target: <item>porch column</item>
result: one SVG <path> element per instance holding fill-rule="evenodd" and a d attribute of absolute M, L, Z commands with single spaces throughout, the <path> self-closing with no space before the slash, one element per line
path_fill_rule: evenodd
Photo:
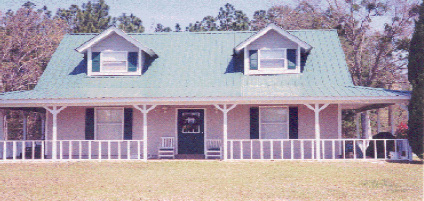
<path fill-rule="evenodd" d="M 23 126 L 22 130 L 23 132 L 23 136 L 22 140 L 25 141 L 27 140 L 27 129 L 28 131 L 27 127 L 28 113 L 27 111 L 21 111 L 22 116 L 23 120 Z"/>
<path fill-rule="evenodd" d="M 395 129 L 393 111 L 393 106 L 389 106 L 389 113 L 390 111 L 389 118 L 391 130 L 391 134 L 394 135 L 395 135 Z"/>
<path fill-rule="evenodd" d="M 378 108 L 376 112 L 377 114 L 377 134 L 381 132 L 381 128 L 380 113 L 380 108 Z"/>
<path fill-rule="evenodd" d="M 342 124 L 343 120 L 342 117 L 342 111 L 341 104 L 338 104 L 338 139 L 342 139 Z M 342 144 L 340 140 L 339 153 L 339 155 L 342 155 L 342 148 L 341 144 Z"/>
<path fill-rule="evenodd" d="M 147 161 L 148 153 L 148 149 L 147 136 L 148 138 L 147 131 L 147 115 L 149 111 L 153 110 L 156 106 L 157 105 L 151 105 L 150 108 L 147 108 L 147 105 L 142 105 L 142 108 L 141 108 L 137 105 L 133 105 L 133 107 L 140 111 L 143 115 L 143 158 L 146 162 Z"/>
<path fill-rule="evenodd" d="M 52 137 L 52 159 L 55 160 L 57 159 L 57 116 L 62 110 L 66 108 L 66 106 L 62 106 L 58 108 L 58 106 L 53 106 L 51 110 L 49 107 L 43 107 L 52 114 L 53 118 L 53 122 Z"/>
<path fill-rule="evenodd" d="M 228 151 L 227 149 L 228 131 L 227 127 L 228 123 L 228 112 L 233 109 L 238 105 L 236 104 L 231 105 L 228 109 L 228 105 L 227 104 L 223 104 L 222 107 L 220 105 L 216 104 L 213 105 L 219 110 L 223 112 L 223 148 L 224 152 L 223 153 L 224 157 L 223 160 L 227 160 L 227 155 Z"/>
<path fill-rule="evenodd" d="M 321 157 L 320 156 L 321 152 L 320 145 L 320 129 L 319 116 L 319 112 L 326 108 L 329 104 L 325 104 L 321 107 L 320 108 L 318 103 L 317 103 L 313 105 L 315 106 L 313 108 L 313 106 L 309 104 L 305 104 L 308 108 L 314 111 L 315 115 L 315 130 L 316 148 L 316 159 L 318 159 L 318 161 Z"/>

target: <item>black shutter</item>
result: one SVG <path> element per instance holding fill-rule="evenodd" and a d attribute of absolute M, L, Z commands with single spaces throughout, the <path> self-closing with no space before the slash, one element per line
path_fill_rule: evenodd
<path fill-rule="evenodd" d="M 124 111 L 124 140 L 132 140 L 132 129 L 133 113 L 133 109 L 131 108 L 125 108 Z"/>
<path fill-rule="evenodd" d="M 289 110 L 289 138 L 292 139 L 298 139 L 298 108 L 296 107 L 290 107 Z"/>
<path fill-rule="evenodd" d="M 128 55 L 128 72 L 135 72 L 137 71 L 138 52 L 129 52 Z"/>
<path fill-rule="evenodd" d="M 94 108 L 88 108 L 86 109 L 85 124 L 85 140 L 94 140 Z"/>
<path fill-rule="evenodd" d="M 297 61 L 297 52 L 296 54 L 297 50 L 295 49 L 287 49 L 287 55 L 288 65 L 288 69 L 296 69 Z"/>
<path fill-rule="evenodd" d="M 259 65 L 258 58 L 258 50 L 249 50 L 250 67 L 249 69 L 252 70 L 258 70 L 258 63 Z"/>
<path fill-rule="evenodd" d="M 257 107 L 254 107 L 250 108 L 250 139 L 259 139 L 259 108 Z"/>
<path fill-rule="evenodd" d="M 92 72 L 100 72 L 100 52 L 92 52 Z"/>

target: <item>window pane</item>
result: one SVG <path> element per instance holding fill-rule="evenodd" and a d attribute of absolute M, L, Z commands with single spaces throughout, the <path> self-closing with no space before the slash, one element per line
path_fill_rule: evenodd
<path fill-rule="evenodd" d="M 286 123 L 288 119 L 287 117 L 288 115 L 288 109 L 283 107 L 271 107 L 267 108 L 260 108 L 260 119 L 261 123 Z"/>
<path fill-rule="evenodd" d="M 98 125 L 97 128 L 97 139 L 100 140 L 122 140 L 123 134 L 122 124 L 117 125 L 115 124 L 111 125 Z"/>
<path fill-rule="evenodd" d="M 108 110 L 104 109 L 100 109 L 98 110 L 97 111 L 97 123 L 122 123 L 123 111 L 120 109 L 110 109 Z"/>
<path fill-rule="evenodd" d="M 125 72 L 127 71 L 126 62 L 124 61 L 118 61 L 108 62 L 104 61 L 102 67 L 102 71 L 110 71 Z"/>
<path fill-rule="evenodd" d="M 127 53 L 125 52 L 102 52 L 102 60 L 105 61 L 126 61 L 127 59 Z"/>
<path fill-rule="evenodd" d="M 283 49 L 273 49 L 269 50 L 260 50 L 260 55 L 261 59 L 278 59 L 285 58 L 285 50 Z"/>
<path fill-rule="evenodd" d="M 284 68 L 285 64 L 284 59 L 279 60 L 275 59 L 271 60 L 261 60 L 260 63 L 260 68 Z"/>
<path fill-rule="evenodd" d="M 261 138 L 264 139 L 286 139 L 288 138 L 287 129 L 287 124 L 262 124 L 261 127 Z"/>

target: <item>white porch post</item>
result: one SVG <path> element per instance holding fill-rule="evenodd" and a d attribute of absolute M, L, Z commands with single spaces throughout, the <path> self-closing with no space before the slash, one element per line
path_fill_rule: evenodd
<path fill-rule="evenodd" d="M 377 111 L 377 133 L 380 133 L 381 132 L 381 128 L 380 113 L 380 108 L 378 108 Z"/>
<path fill-rule="evenodd" d="M 148 149 L 147 136 L 148 138 L 147 131 L 147 115 L 149 111 L 153 110 L 156 106 L 157 105 L 151 105 L 150 108 L 147 108 L 147 105 L 143 104 L 141 109 L 138 105 L 133 105 L 133 107 L 140 111 L 143 115 L 143 160 L 147 161 L 148 153 Z"/>
<path fill-rule="evenodd" d="M 356 132 L 356 136 L 359 140 L 360 136 L 360 113 L 356 113 L 355 116 Z"/>
<path fill-rule="evenodd" d="M 221 106 L 217 104 L 214 104 L 214 106 L 218 109 L 223 112 L 223 148 L 224 152 L 223 153 L 224 157 L 223 160 L 227 160 L 228 154 L 227 155 L 228 150 L 227 149 L 228 131 L 227 124 L 228 126 L 228 112 L 233 109 L 238 105 L 236 104 L 231 105 L 228 109 L 228 105 L 227 104 L 223 104 L 221 109 Z"/>
<path fill-rule="evenodd" d="M 342 121 L 343 123 L 342 115 L 342 111 L 341 104 L 338 104 L 338 139 L 342 139 Z M 342 153 L 342 147 L 340 143 L 339 150 L 339 155 L 343 154 Z"/>
<path fill-rule="evenodd" d="M 53 122 L 52 137 L 52 159 L 55 160 L 57 159 L 57 116 L 62 110 L 66 108 L 66 106 L 63 106 L 58 108 L 58 106 L 53 106 L 51 110 L 49 107 L 43 107 L 52 114 L 53 118 Z"/>
<path fill-rule="evenodd" d="M 308 108 L 314 111 L 315 115 L 315 130 L 316 148 L 316 159 L 318 159 L 318 161 L 321 157 L 320 156 L 321 152 L 320 145 L 321 144 L 320 139 L 320 127 L 319 116 L 319 112 L 326 108 L 329 104 L 325 104 L 321 107 L 320 108 L 318 103 L 317 103 L 313 105 L 315 106 L 314 107 L 309 104 L 305 104 Z"/>
<path fill-rule="evenodd" d="M 395 135 L 395 128 L 394 121 L 393 110 L 393 106 L 389 106 L 389 110 L 390 114 L 389 115 L 389 119 L 391 127 L 391 134 L 394 135 Z"/>

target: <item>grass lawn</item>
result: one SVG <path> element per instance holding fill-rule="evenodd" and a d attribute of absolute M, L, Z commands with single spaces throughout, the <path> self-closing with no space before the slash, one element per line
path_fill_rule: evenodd
<path fill-rule="evenodd" d="M 423 200 L 423 165 L 379 162 L 328 162 L 294 161 L 270 162 L 232 162 L 210 161 L 152 161 L 147 163 L 143 162 L 101 162 L 35 163 L 16 163 L 0 164 L 0 200 L 141 200 L 149 199 L 158 200 L 273 200 L 277 199 L 308 200 Z"/>

